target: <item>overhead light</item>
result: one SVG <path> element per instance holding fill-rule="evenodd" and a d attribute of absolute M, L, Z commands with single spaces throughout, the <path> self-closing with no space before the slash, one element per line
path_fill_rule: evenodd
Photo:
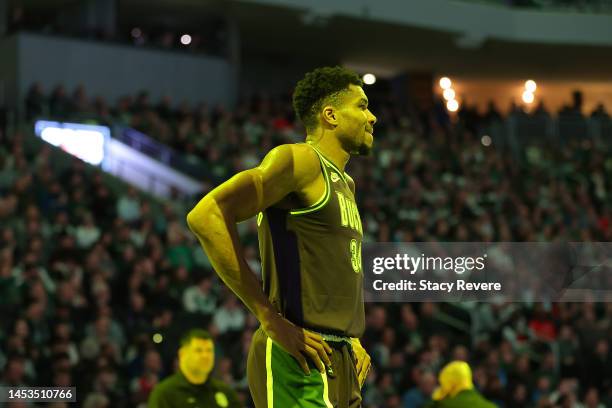
<path fill-rule="evenodd" d="M 439 80 L 439 84 L 442 89 L 449 89 L 452 85 L 452 84 L 451 80 L 447 77 L 443 77 Z"/>
<path fill-rule="evenodd" d="M 375 83 L 376 81 L 376 76 L 370 73 L 365 73 L 367 74 L 363 75 L 363 82 L 367 85 L 371 85 Z"/>
<path fill-rule="evenodd" d="M 459 103 L 456 100 L 452 99 L 447 102 L 447 109 L 452 112 L 456 112 L 457 111 L 459 107 Z"/>
<path fill-rule="evenodd" d="M 527 91 L 525 91 L 522 95 L 522 99 L 526 104 L 530 104 L 533 103 L 534 99 L 534 95 L 533 92 Z"/>
<path fill-rule="evenodd" d="M 532 93 L 536 91 L 537 87 L 537 85 L 535 81 L 531 80 L 527 80 L 525 83 L 525 89 L 530 92 Z"/>
<path fill-rule="evenodd" d="M 180 39 L 181 44 L 185 45 L 189 45 L 190 44 L 192 39 L 190 35 L 188 34 L 183 34 Z"/>
<path fill-rule="evenodd" d="M 450 88 L 444 90 L 443 95 L 444 99 L 448 101 L 455 99 L 455 95 L 456 95 L 454 90 Z"/>

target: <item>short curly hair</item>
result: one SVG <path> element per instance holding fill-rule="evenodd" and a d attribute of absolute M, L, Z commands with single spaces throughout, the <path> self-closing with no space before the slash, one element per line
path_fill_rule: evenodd
<path fill-rule="evenodd" d="M 304 78 L 298 82 L 293 94 L 293 106 L 296 114 L 303 124 L 308 132 L 317 128 L 318 124 L 317 116 L 320 110 L 327 104 L 337 104 L 342 91 L 346 90 L 350 84 L 363 86 L 363 83 L 356 73 L 346 68 L 339 66 L 333 67 L 324 67 L 318 68 L 306 74 Z"/>

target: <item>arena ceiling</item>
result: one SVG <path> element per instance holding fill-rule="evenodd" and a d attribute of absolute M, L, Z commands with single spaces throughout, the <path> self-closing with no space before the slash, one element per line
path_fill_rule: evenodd
<path fill-rule="evenodd" d="M 161 23 L 183 29 L 195 28 L 214 19 L 230 18 L 240 29 L 240 41 L 245 60 L 252 56 L 270 56 L 278 60 L 284 58 L 346 63 L 350 65 L 368 67 L 382 74 L 390 74 L 410 70 L 434 71 L 462 77 L 499 77 L 536 76 L 559 79 L 612 80 L 612 51 L 611 47 L 567 46 L 526 43 L 512 43 L 495 40 L 485 40 L 482 44 L 470 47 L 460 33 L 446 32 L 350 18 L 342 16 L 320 16 L 298 9 L 257 4 L 250 1 L 224 0 L 117 0 L 119 18 L 123 21 Z M 25 7 L 42 12 L 76 4 L 76 0 L 20 0 Z"/>

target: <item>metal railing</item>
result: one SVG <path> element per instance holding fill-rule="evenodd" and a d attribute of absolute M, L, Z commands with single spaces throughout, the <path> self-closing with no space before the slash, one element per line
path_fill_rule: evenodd
<path fill-rule="evenodd" d="M 216 177 L 212 174 L 204 163 L 200 164 L 190 162 L 185 159 L 184 155 L 161 143 L 154 140 L 145 134 L 129 127 L 119 126 L 114 126 L 113 137 L 132 148 L 150 157 L 175 169 L 176 170 L 200 180 L 204 178 L 216 181 Z"/>

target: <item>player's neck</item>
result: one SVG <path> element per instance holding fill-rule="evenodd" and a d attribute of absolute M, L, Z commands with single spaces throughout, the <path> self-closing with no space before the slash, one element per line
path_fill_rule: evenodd
<path fill-rule="evenodd" d="M 347 163 L 351 155 L 343 149 L 337 138 L 328 136 L 329 137 L 321 137 L 315 140 L 315 137 L 307 137 L 307 141 L 314 146 L 341 171 L 344 172 Z"/>

